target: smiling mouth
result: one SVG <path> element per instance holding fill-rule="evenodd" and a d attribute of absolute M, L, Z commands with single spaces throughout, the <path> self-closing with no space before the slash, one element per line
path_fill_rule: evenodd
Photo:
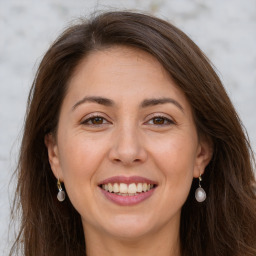
<path fill-rule="evenodd" d="M 99 187 L 104 190 L 110 193 L 111 193 L 122 196 L 134 196 L 139 195 L 143 193 L 145 193 L 155 188 L 158 185 L 154 184 L 147 183 L 143 182 L 145 183 L 132 183 L 128 184 L 124 183 L 112 183 L 100 184 Z"/>

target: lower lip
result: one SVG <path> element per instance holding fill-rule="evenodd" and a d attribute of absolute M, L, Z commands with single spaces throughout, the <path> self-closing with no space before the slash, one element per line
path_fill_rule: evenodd
<path fill-rule="evenodd" d="M 155 189 L 156 188 L 153 188 L 150 190 L 146 192 L 143 192 L 137 195 L 131 196 L 124 196 L 118 195 L 114 193 L 107 192 L 107 191 L 101 188 L 100 188 L 103 194 L 104 194 L 106 198 L 115 203 L 122 206 L 129 206 L 138 204 L 143 201 L 149 198 L 154 193 Z"/>

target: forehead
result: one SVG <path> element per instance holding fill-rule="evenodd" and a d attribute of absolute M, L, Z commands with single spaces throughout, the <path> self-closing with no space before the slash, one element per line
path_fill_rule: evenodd
<path fill-rule="evenodd" d="M 171 77 L 156 58 L 148 53 L 135 48 L 120 46 L 115 46 L 110 48 L 92 52 L 82 60 L 76 69 L 71 79 L 69 84 L 67 96 L 75 101 L 84 96 L 99 96 L 111 98 L 115 101 L 120 102 L 137 102 L 142 101 L 143 98 L 159 98 L 168 96 L 177 98 L 185 104 L 187 104 L 185 96 L 181 90 L 177 86 L 174 82 Z"/>
<path fill-rule="evenodd" d="M 132 79 L 131 74 L 135 75 L 142 74 L 136 77 L 137 79 L 142 78 L 145 73 L 156 75 L 158 76 L 158 78 L 171 80 L 170 76 L 167 72 L 155 57 L 148 53 L 139 49 L 125 46 L 113 46 L 106 49 L 100 50 L 96 50 L 88 54 L 81 62 L 76 69 L 71 79 L 71 84 L 75 80 L 82 79 L 82 77 L 87 80 L 92 79 L 97 81 L 104 77 L 105 78 L 109 78 L 113 75 L 114 76 L 129 76 L 129 79 Z M 144 73 L 140 73 L 143 69 Z"/>

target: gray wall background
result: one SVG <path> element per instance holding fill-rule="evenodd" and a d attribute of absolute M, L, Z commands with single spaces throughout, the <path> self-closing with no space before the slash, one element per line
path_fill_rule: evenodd
<path fill-rule="evenodd" d="M 256 0 L 114 0 L 97 1 L 89 0 L 77 0 L 73 1 L 61 0 L 28 1 L 24 0 L 0 0 L 0 255 L 7 255 L 13 237 L 13 233 L 8 234 L 8 228 L 11 202 L 16 182 L 15 178 L 10 182 L 17 160 L 17 154 L 20 142 L 28 92 L 38 65 L 49 45 L 62 30 L 66 26 L 78 17 L 85 16 L 94 11 L 100 10 L 135 9 L 152 13 L 162 18 L 167 19 L 179 27 L 193 39 L 212 61 L 228 92 L 247 130 L 255 152 L 256 148 L 256 45 Z"/>

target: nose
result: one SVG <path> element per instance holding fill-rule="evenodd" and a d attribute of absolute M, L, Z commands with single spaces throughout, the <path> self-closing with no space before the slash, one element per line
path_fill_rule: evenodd
<path fill-rule="evenodd" d="M 112 146 L 109 152 L 109 157 L 112 162 L 118 163 L 122 164 L 126 166 L 132 165 L 145 162 L 147 158 L 147 153 L 143 144 L 141 136 L 140 137 L 139 133 L 137 129 L 133 127 L 123 127 L 118 130 L 113 136 Z"/>

